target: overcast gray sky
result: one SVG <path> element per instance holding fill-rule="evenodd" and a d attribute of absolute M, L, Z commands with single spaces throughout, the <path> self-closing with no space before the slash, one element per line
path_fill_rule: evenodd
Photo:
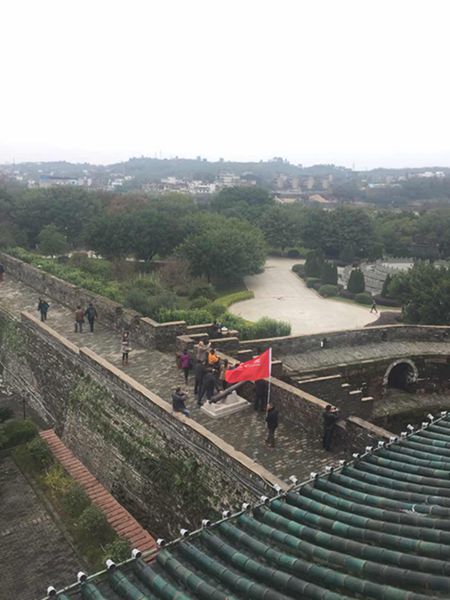
<path fill-rule="evenodd" d="M 379 166 L 450 165 L 449 77 L 448 73 L 450 1 L 443 0 L 2 0 L 0 4 L 1 34 L 0 161 L 59 160 L 110 162 L 140 155 L 194 157 L 198 155 L 212 159 L 258 160 L 279 156 L 304 164 L 328 162 L 361 168 Z"/>

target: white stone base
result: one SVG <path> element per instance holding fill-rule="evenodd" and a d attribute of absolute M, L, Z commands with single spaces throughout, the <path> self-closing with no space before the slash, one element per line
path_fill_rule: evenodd
<path fill-rule="evenodd" d="M 238 412 L 249 406 L 249 402 L 245 399 L 239 396 L 236 392 L 232 392 L 223 399 L 215 403 L 209 404 L 207 400 L 200 409 L 210 417 L 214 418 L 218 418 Z"/>

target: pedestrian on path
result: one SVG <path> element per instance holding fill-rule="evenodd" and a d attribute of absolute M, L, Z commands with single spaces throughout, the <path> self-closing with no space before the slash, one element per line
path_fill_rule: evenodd
<path fill-rule="evenodd" d="M 122 336 L 121 346 L 122 358 L 122 365 L 127 367 L 128 363 L 129 353 L 131 349 L 129 338 L 129 332 L 125 331 Z"/>
<path fill-rule="evenodd" d="M 372 312 L 378 313 L 376 302 L 374 299 L 371 307 L 370 312 L 370 313 L 374 313 Z"/>
<path fill-rule="evenodd" d="M 266 442 L 269 446 L 274 447 L 275 445 L 275 432 L 278 426 L 278 411 L 272 403 L 269 403 L 267 407 L 266 421 L 268 433 L 267 437 Z"/>
<path fill-rule="evenodd" d="M 39 298 L 38 305 L 37 309 L 40 314 L 40 320 L 44 323 L 47 319 L 47 314 L 49 307 L 49 303 L 45 300 L 41 298 Z"/>
<path fill-rule="evenodd" d="M 80 305 L 78 305 L 76 310 L 75 313 L 75 333 L 80 332 L 78 333 L 82 333 L 83 326 L 84 320 L 84 312 Z"/>
<path fill-rule="evenodd" d="M 188 349 L 184 349 L 180 356 L 180 366 L 184 373 L 185 383 L 188 384 L 188 379 L 190 370 L 192 365 L 191 358 L 187 350 Z"/>
<path fill-rule="evenodd" d="M 84 314 L 87 318 L 89 325 L 91 334 L 92 333 L 94 333 L 94 324 L 95 320 L 98 316 L 97 312 L 92 302 L 90 302 Z"/>
<path fill-rule="evenodd" d="M 327 451 L 331 451 L 331 445 L 334 432 L 339 417 L 338 408 L 327 405 L 323 414 L 323 448 Z"/>

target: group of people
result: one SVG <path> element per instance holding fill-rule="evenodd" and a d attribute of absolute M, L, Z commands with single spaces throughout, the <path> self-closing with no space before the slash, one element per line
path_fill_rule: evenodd
<path fill-rule="evenodd" d="M 79 304 L 77 307 L 74 314 L 75 322 L 75 333 L 82 333 L 83 329 L 83 325 L 85 321 L 85 316 L 87 319 L 89 324 L 90 332 L 93 333 L 94 331 L 94 325 L 95 321 L 98 317 L 97 311 L 92 302 L 90 302 L 85 310 Z"/>

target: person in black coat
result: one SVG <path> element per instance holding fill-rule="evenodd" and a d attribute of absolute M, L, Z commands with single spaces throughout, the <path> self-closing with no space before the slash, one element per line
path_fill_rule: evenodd
<path fill-rule="evenodd" d="M 198 406 L 201 406 L 202 400 L 204 395 L 206 395 L 207 400 L 210 404 L 212 398 L 214 394 L 219 388 L 217 380 L 215 374 L 211 368 L 207 368 L 202 383 L 202 387 L 198 399 Z"/>
<path fill-rule="evenodd" d="M 262 411 L 266 409 L 267 397 L 267 383 L 264 379 L 260 379 L 255 381 L 255 392 L 254 411 Z"/>
<path fill-rule="evenodd" d="M 177 387 L 172 395 L 172 405 L 174 412 L 182 412 L 184 415 L 189 416 L 189 411 L 186 407 L 187 393 L 182 391 L 181 387 Z"/>
<path fill-rule="evenodd" d="M 206 368 L 204 363 L 199 361 L 195 364 L 194 370 L 195 382 L 194 390 L 194 394 L 199 395 L 202 388 L 202 384 L 204 376 L 206 372 Z"/>
<path fill-rule="evenodd" d="M 275 445 L 275 431 L 278 426 L 278 411 L 273 404 L 269 403 L 267 407 L 266 421 L 268 433 L 267 437 L 266 442 L 269 446 L 274 447 Z"/>
<path fill-rule="evenodd" d="M 339 414 L 337 408 L 327 404 L 323 413 L 323 448 L 327 451 L 331 451 L 331 444 L 336 424 L 339 419 Z"/>

